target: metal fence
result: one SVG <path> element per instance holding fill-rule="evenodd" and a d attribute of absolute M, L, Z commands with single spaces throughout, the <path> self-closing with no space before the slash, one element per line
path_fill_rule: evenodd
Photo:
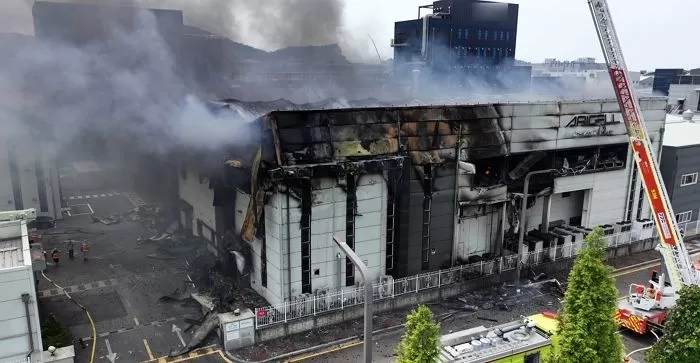
<path fill-rule="evenodd" d="M 393 298 L 401 295 L 418 292 L 422 290 L 436 288 L 466 280 L 505 272 L 516 268 L 517 255 L 508 255 L 490 260 L 484 260 L 479 262 L 457 266 L 447 269 L 393 280 L 383 281 L 374 285 L 373 297 L 374 301 Z M 255 309 L 255 318 L 256 330 L 271 325 L 359 305 L 364 304 L 364 287 L 360 285 L 336 291 L 304 295 L 280 304 Z M 529 252 L 522 256 L 522 266 L 532 266 L 564 258 L 574 258 L 584 246 L 584 242 L 577 242 Z M 608 249 L 631 244 L 636 241 L 651 238 L 656 238 L 656 228 L 647 235 L 636 235 L 631 232 L 625 232 L 606 236 L 608 241 Z M 680 228 L 687 236 L 697 234 L 700 230 L 700 221 L 695 221 L 680 224 Z"/>

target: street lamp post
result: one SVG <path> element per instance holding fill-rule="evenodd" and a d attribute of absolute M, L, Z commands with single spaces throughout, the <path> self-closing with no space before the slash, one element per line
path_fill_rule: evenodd
<path fill-rule="evenodd" d="M 358 269 L 360 274 L 364 281 L 365 291 L 364 314 L 364 363 L 372 363 L 372 322 L 373 288 L 373 284 L 370 278 L 368 269 L 364 262 L 360 258 L 347 244 L 335 235 L 333 238 L 335 242 L 345 253 L 348 257 Z"/>
<path fill-rule="evenodd" d="M 526 176 L 524 182 L 523 197 L 521 205 L 520 219 L 518 232 L 519 231 L 517 251 L 516 272 L 516 291 L 519 290 L 520 285 L 522 256 L 523 251 L 522 246 L 524 241 L 526 218 L 525 218 L 527 206 L 528 193 L 530 178 L 535 175 L 546 174 L 555 172 L 555 169 L 548 169 L 544 170 L 540 170 L 529 172 Z"/>

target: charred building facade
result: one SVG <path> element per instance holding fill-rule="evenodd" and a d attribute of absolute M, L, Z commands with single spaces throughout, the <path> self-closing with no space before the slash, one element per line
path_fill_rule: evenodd
<path fill-rule="evenodd" d="M 378 106 L 375 101 L 369 109 L 359 102 L 335 110 L 333 104 L 311 105 L 226 103 L 224 107 L 262 115 L 248 124 L 251 137 L 218 157 L 205 172 L 199 162 L 184 163 L 181 177 L 182 223 L 206 239 L 218 253 L 227 253 L 227 245 L 216 232 L 225 233 L 231 228 L 248 258 L 246 269 L 251 286 L 273 304 L 305 294 L 341 289 L 361 282 L 353 267 L 333 241 L 334 235 L 343 239 L 363 258 L 375 278 L 396 278 L 440 269 L 465 262 L 512 254 L 517 250 L 516 231 L 524 179 L 529 171 L 554 168 L 558 174 L 531 179 L 525 228 L 528 232 L 553 223 L 589 227 L 647 218 L 649 213 L 628 148 L 628 138 L 616 101 L 608 101 L 462 105 L 458 106 Z M 654 146 L 658 149 L 665 117 L 664 99 L 645 99 L 640 101 Z"/>

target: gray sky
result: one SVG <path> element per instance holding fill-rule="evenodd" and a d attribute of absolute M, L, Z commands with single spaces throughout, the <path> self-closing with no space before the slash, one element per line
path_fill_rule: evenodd
<path fill-rule="evenodd" d="M 631 70 L 651 70 L 664 67 L 680 67 L 687 68 L 700 67 L 700 49 L 690 41 L 697 32 L 697 22 L 695 18 L 700 12 L 700 0 L 609 0 L 628 65 Z M 590 15 L 586 0 L 512 0 L 520 5 L 519 31 L 516 58 L 528 61 L 540 62 L 545 58 L 573 59 L 580 57 L 593 56 L 602 62 L 602 56 Z M 393 52 L 388 43 L 393 36 L 393 25 L 395 21 L 417 18 L 417 5 L 430 4 L 430 0 L 345 0 L 345 10 L 343 35 L 346 40 L 345 48 L 352 46 L 365 55 L 366 59 L 377 59 L 368 36 L 373 37 L 383 59 L 391 58 Z M 30 0 L 0 0 L 0 31 L 31 33 Z M 210 0 L 191 0 L 191 5 L 206 6 Z M 255 46 L 265 48 L 264 44 L 251 43 Z M 160 0 L 161 5 L 169 0 Z"/>

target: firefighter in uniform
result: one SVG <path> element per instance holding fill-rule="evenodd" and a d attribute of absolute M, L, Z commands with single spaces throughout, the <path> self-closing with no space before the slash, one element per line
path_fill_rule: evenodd
<path fill-rule="evenodd" d="M 83 253 L 84 261 L 87 261 L 88 257 L 89 246 L 87 242 L 85 241 L 84 240 L 81 246 L 81 252 Z"/>
<path fill-rule="evenodd" d="M 60 251 L 57 249 L 53 249 L 51 256 L 53 261 L 57 267 L 59 262 L 60 256 Z"/>

